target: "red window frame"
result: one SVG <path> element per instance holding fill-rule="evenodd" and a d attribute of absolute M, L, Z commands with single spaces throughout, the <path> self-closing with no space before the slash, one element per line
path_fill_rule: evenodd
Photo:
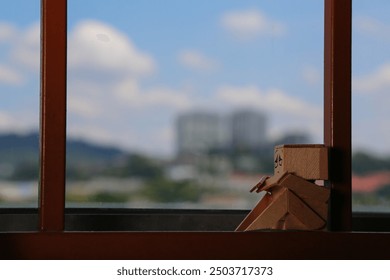
<path fill-rule="evenodd" d="M 66 78 L 67 20 L 67 0 L 42 0 L 42 32 L 41 123 L 41 167 L 40 228 L 44 231 L 63 230 L 64 226 L 65 185 L 66 123 Z M 331 213 L 338 213 L 338 215 L 332 215 L 332 229 L 351 230 L 351 178 L 350 174 L 351 156 L 351 0 L 325 0 L 325 15 L 324 82 L 324 143 L 331 148 L 331 159 L 330 168 L 331 178 L 330 183 L 333 193 L 331 201 Z"/>
<path fill-rule="evenodd" d="M 241 259 L 312 259 L 346 258 L 350 259 L 363 258 L 388 258 L 390 246 L 387 241 L 389 237 L 388 233 L 357 233 L 351 232 L 352 209 L 351 204 L 351 34 L 352 0 L 325 0 L 325 12 L 324 85 L 324 142 L 330 149 L 330 179 L 328 183 L 331 188 L 330 215 L 329 230 L 325 232 L 217 232 L 64 232 L 65 199 L 66 112 L 66 72 L 67 26 L 67 0 L 42 0 L 41 85 L 41 165 L 40 174 L 39 231 L 26 233 L 0 233 L 0 258 L 43 259 Z"/>

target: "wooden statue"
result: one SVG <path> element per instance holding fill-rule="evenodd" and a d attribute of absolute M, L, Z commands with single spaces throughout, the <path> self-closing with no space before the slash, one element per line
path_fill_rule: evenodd
<path fill-rule="evenodd" d="M 244 231 L 266 229 L 293 230 L 321 230 L 326 228 L 328 207 L 329 191 L 327 187 L 321 186 L 314 183 L 315 180 L 324 180 L 328 179 L 328 157 L 327 148 L 323 145 L 284 145 L 275 147 L 274 162 L 274 176 L 270 177 L 263 177 L 257 185 L 253 187 L 251 191 L 262 192 L 266 192 L 264 196 L 238 227 L 236 231 Z"/>

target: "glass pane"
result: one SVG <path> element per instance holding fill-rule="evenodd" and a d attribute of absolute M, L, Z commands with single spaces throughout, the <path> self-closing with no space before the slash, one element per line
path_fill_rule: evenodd
<path fill-rule="evenodd" d="M 157 208 L 251 208 L 259 199 L 258 195 L 250 194 L 249 190 L 263 175 L 273 173 L 273 148 L 278 143 L 323 143 L 322 101 L 323 97 L 323 1 L 300 0 L 294 1 L 253 1 L 249 0 L 145 1 L 81 1 L 69 0 L 68 5 L 68 101 L 67 206 L 100 206 Z"/>
<path fill-rule="evenodd" d="M 390 8 L 390 1 L 378 0 L 368 2 L 363 0 L 354 0 L 353 5 L 353 112 L 353 182 L 353 211 L 386 212 L 390 211 L 390 113 L 389 109 L 390 101 L 390 55 L 389 51 L 390 45 L 390 21 L 387 12 Z"/>
<path fill-rule="evenodd" d="M 28 206 L 37 207 L 38 193 L 37 189 L 39 148 L 38 124 L 39 120 L 39 83 L 40 49 L 40 1 L 16 0 L 2 3 L 0 11 L 0 131 L 0 207 L 11 207 Z"/>

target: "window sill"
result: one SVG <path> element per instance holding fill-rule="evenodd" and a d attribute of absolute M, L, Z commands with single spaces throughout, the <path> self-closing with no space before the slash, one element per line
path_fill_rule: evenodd
<path fill-rule="evenodd" d="M 123 232 L 51 232 L 29 233 L 0 233 L 1 259 L 96 259 L 202 259 L 390 259 L 390 251 L 389 234 L 382 233 L 328 232 L 308 232 L 281 231 L 277 232 Z"/>
<path fill-rule="evenodd" d="M 67 208 L 65 212 L 65 231 L 131 231 L 146 232 L 144 231 L 181 232 L 232 232 L 239 224 L 249 212 L 248 210 L 190 210 L 168 209 L 136 209 L 92 208 Z M 0 208 L 0 232 L 33 232 L 38 231 L 38 210 L 31 208 L 20 209 L 18 208 Z M 390 213 L 353 213 L 352 221 L 353 225 L 353 231 L 358 232 L 390 232 Z"/>

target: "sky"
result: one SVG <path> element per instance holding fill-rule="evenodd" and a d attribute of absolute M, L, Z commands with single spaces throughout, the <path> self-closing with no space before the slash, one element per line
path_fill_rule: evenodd
<path fill-rule="evenodd" d="M 101 144 L 114 144 L 126 149 L 161 155 L 172 155 L 175 151 L 175 120 L 180 113 L 197 110 L 213 111 L 225 116 L 240 108 L 249 108 L 265 112 L 268 117 L 267 138 L 274 139 L 286 133 L 306 131 L 311 134 L 313 143 L 321 143 L 323 138 L 323 1 L 303 0 L 256 0 L 195 0 L 130 0 L 81 0 L 68 0 L 68 114 L 67 129 L 69 137 L 83 138 Z M 374 152 L 390 154 L 390 114 L 387 107 L 390 103 L 390 55 L 388 51 L 390 43 L 390 1 L 380 0 L 372 1 L 354 0 L 353 26 L 353 147 L 359 149 L 363 148 Z M 14 0 L 2 5 L 0 13 L 0 132 L 37 130 L 39 123 L 39 0 Z"/>

